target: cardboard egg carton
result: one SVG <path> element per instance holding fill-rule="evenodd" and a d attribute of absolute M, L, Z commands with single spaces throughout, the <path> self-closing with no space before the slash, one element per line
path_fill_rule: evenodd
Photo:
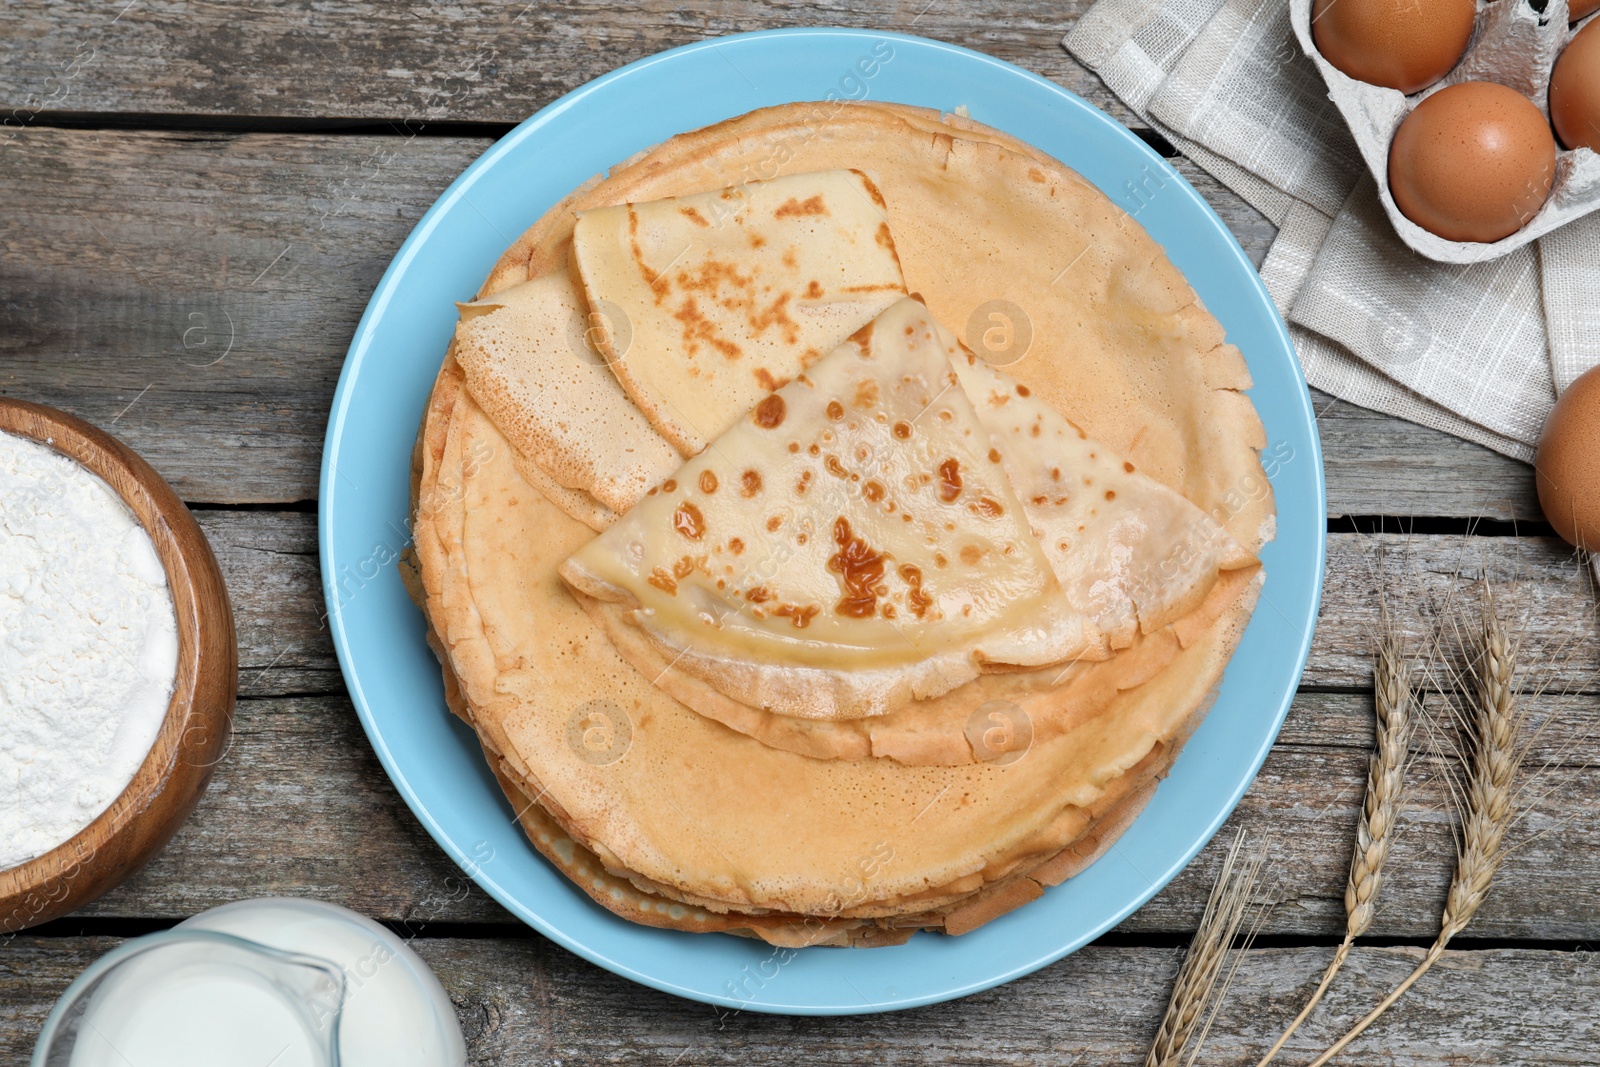
<path fill-rule="evenodd" d="M 1479 3 L 1475 29 L 1465 57 L 1441 81 L 1413 95 L 1355 80 L 1335 68 L 1317 50 L 1311 33 L 1312 0 L 1291 0 L 1291 19 L 1296 36 L 1329 87 L 1329 95 L 1342 114 L 1378 186 L 1383 206 L 1398 234 L 1413 249 L 1436 261 L 1466 264 L 1491 260 L 1502 256 L 1567 223 L 1600 208 L 1600 156 L 1587 148 L 1564 150 L 1559 144 L 1552 194 L 1542 208 L 1516 233 L 1494 243 L 1454 242 L 1435 235 L 1403 216 L 1389 191 L 1388 158 L 1391 139 L 1403 119 L 1421 100 L 1445 87 L 1464 81 L 1492 81 L 1511 87 L 1531 99 L 1548 118 L 1547 93 L 1552 67 L 1575 30 L 1600 16 L 1593 15 L 1569 32 L 1567 0 L 1550 0 L 1542 15 L 1522 0 Z"/>

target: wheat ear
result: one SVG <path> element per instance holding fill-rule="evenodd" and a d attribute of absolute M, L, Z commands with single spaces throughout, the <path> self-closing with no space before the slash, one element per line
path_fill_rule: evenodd
<path fill-rule="evenodd" d="M 1404 658 L 1398 634 L 1385 610 L 1374 669 L 1376 732 L 1374 749 L 1370 757 L 1366 793 L 1344 898 L 1347 915 L 1346 934 L 1310 999 L 1256 1066 L 1263 1067 L 1271 1061 L 1320 1002 L 1351 952 L 1354 941 L 1370 928 L 1383 879 L 1383 870 L 1397 824 L 1408 757 L 1413 694 L 1410 677 L 1410 665 Z"/>
<path fill-rule="evenodd" d="M 1464 930 L 1486 899 L 1493 880 L 1505 856 L 1505 836 L 1516 809 L 1516 780 L 1527 748 L 1522 742 L 1523 715 L 1515 698 L 1513 679 L 1518 649 L 1495 610 L 1492 592 L 1486 585 L 1478 662 L 1473 669 L 1476 684 L 1470 723 L 1471 754 L 1466 769 L 1465 813 L 1458 843 L 1458 858 L 1436 939 L 1414 971 L 1361 1020 L 1308 1066 L 1321 1067 L 1345 1048 L 1391 1006 L 1441 958 L 1450 940 Z"/>
<path fill-rule="evenodd" d="M 1206 908 L 1177 977 L 1169 1003 L 1146 1060 L 1146 1067 L 1177 1067 L 1185 1049 L 1200 1028 L 1217 993 L 1219 976 L 1246 914 L 1264 864 L 1265 850 L 1240 860 L 1245 837 L 1241 829 L 1227 855 L 1206 904 Z"/>

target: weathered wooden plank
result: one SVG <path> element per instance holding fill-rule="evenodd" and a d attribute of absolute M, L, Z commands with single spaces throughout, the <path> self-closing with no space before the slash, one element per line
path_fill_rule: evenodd
<path fill-rule="evenodd" d="M 92 132 L 31 128 L 0 152 L 0 195 L 31 207 L 0 220 L 0 390 L 72 411 L 117 433 L 147 456 L 188 499 L 223 503 L 309 500 L 315 496 L 325 418 L 348 340 L 377 278 L 412 225 L 443 187 L 489 143 L 478 139 Z M 1528 518 L 1538 516 L 1529 468 L 1446 435 L 1319 397 L 1331 510 L 1336 514 Z M 1179 166 L 1228 221 L 1252 257 L 1260 259 L 1270 238 L 1270 222 L 1190 164 Z"/>
<path fill-rule="evenodd" d="M 544 941 L 533 939 L 414 939 L 411 944 L 436 972 L 457 1008 L 473 1065 L 584 1064 L 704 1065 L 852 1064 L 1005 1065 L 1142 1064 L 1178 965 L 1176 950 L 1093 946 L 1016 982 L 960 1001 L 871 1018 L 796 1018 L 720 1010 L 627 983 Z M 1600 1027 L 1592 1006 L 1600 991 L 1600 973 L 1591 954 L 1500 949 L 1451 952 L 1350 1051 L 1343 1062 L 1381 1062 L 1402 1067 L 1515 1064 L 1600 1064 Z M 1322 948 L 1250 951 L 1211 1032 L 1202 1063 L 1252 1065 L 1299 1004 L 1331 952 Z M 119 942 L 109 938 L 22 938 L 0 953 L 0 1058 L 23 1063 L 51 1002 L 80 970 Z M 1287 1062 L 1305 1062 L 1415 965 L 1417 949 L 1357 950 L 1329 997 L 1286 1052 Z"/>
<path fill-rule="evenodd" d="M 195 512 L 218 559 L 233 605 L 240 652 L 240 693 L 245 696 L 302 693 L 343 693 L 344 686 L 324 617 L 315 516 L 307 513 L 248 512 L 205 509 Z"/>
<path fill-rule="evenodd" d="M 148 867 L 82 913 L 88 915 L 182 917 L 230 899 L 266 895 L 310 896 L 339 902 L 378 917 L 393 920 L 514 921 L 466 879 L 429 837 L 389 783 L 348 702 L 340 697 L 242 700 L 237 707 L 232 741 L 196 811 L 163 853 Z"/>
<path fill-rule="evenodd" d="M 180 918 L 231 899 L 267 895 L 311 896 L 332 900 L 387 920 L 421 922 L 512 922 L 505 912 L 469 883 L 426 835 L 387 781 L 346 700 L 334 696 L 242 700 L 233 741 L 196 813 L 151 866 L 82 913 L 97 916 Z M 1343 930 L 1342 895 L 1350 845 L 1364 786 L 1371 703 L 1355 694 L 1302 694 L 1282 739 L 1219 842 L 1231 841 L 1234 826 L 1271 841 L 1271 887 L 1285 899 L 1266 929 L 1272 934 L 1329 936 Z M 1600 769 L 1570 759 L 1538 775 L 1535 809 L 1518 833 L 1542 835 L 1518 852 L 1473 929 L 1479 936 L 1572 940 L 1600 938 L 1600 826 L 1595 819 Z M 1407 804 L 1374 934 L 1425 938 L 1433 932 L 1453 857 L 1448 801 L 1425 765 Z M 1224 848 L 1214 841 L 1193 866 L 1120 928 L 1129 933 L 1168 933 L 1193 929 Z"/>
<path fill-rule="evenodd" d="M 196 4 L 161 2 L 107 7 L 77 0 L 64 4 L 9 4 L 0 15 L 0 68 L 7 72 L 0 99 L 19 122 L 40 111 L 229 116 L 519 122 L 560 95 L 619 66 L 671 47 L 729 33 L 795 26 L 853 26 L 938 38 L 1011 61 L 1077 92 L 1126 121 L 1136 121 L 1099 81 L 1065 52 L 1059 40 L 1090 0 L 1041 7 L 1018 0 L 989 4 L 943 0 L 890 0 L 759 3 L 743 0 L 686 7 L 656 0 L 629 6 L 624 20 L 613 5 L 576 0 L 550 4 L 504 5 L 481 0 L 443 6 L 417 2 L 272 5 L 239 19 L 237 8 L 217 0 Z M 758 85 L 761 71 L 743 72 Z"/>
<path fill-rule="evenodd" d="M 1476 611 L 1485 577 L 1491 582 L 1502 618 L 1524 639 L 1519 662 L 1519 684 L 1526 689 L 1559 693 L 1600 689 L 1600 629 L 1592 576 L 1571 547 L 1553 537 L 1481 537 L 1446 535 L 1330 534 L 1322 605 L 1304 684 L 1365 687 L 1370 684 L 1370 662 L 1381 611 L 1380 593 L 1385 592 L 1397 624 L 1413 648 L 1422 652 L 1438 632 L 1438 619 L 1448 618 L 1453 605 Z M 1258 611 L 1275 612 L 1269 587 Z"/>
<path fill-rule="evenodd" d="M 1323 449 L 1330 516 L 1387 516 L 1405 520 L 1434 517 L 1476 520 L 1543 521 L 1531 466 L 1452 435 L 1359 407 L 1313 389 L 1312 398 Z"/>
<path fill-rule="evenodd" d="M 0 153 L 0 187 L 8 201 L 31 206 L 0 221 L 0 390 L 67 409 L 117 433 L 147 457 L 187 499 L 224 502 L 314 499 L 326 417 L 345 350 L 371 290 L 407 232 L 445 185 L 490 142 L 483 140 L 356 139 L 74 132 L 30 129 Z"/>
<path fill-rule="evenodd" d="M 1524 695 L 1524 705 L 1530 716 L 1525 732 L 1530 773 L 1551 766 L 1576 768 L 1600 766 L 1600 740 L 1596 739 L 1593 719 L 1600 706 L 1600 698 L 1593 694 L 1562 695 L 1541 693 Z M 1300 690 L 1278 739 L 1279 744 L 1324 749 L 1353 748 L 1365 751 L 1372 743 L 1374 727 L 1373 704 L 1370 692 L 1327 691 L 1308 688 Z M 1461 700 L 1447 698 L 1445 694 L 1426 690 L 1417 693 L 1427 723 L 1420 723 L 1410 746 L 1416 757 L 1428 764 L 1416 772 L 1431 778 L 1440 759 L 1453 756 L 1465 742 L 1458 718 Z"/>
<path fill-rule="evenodd" d="M 589 981 L 566 979 L 573 970 L 586 970 L 541 945 L 519 944 L 485 966 L 460 946 L 427 942 L 421 950 L 471 1017 L 489 1024 L 474 1033 L 474 1054 L 481 1063 L 562 1062 L 724 1064 L 819 1062 L 850 1064 L 1142 1064 L 1177 968 L 1177 953 L 1160 949 L 1089 948 L 1025 979 L 961 1001 L 872 1019 L 804 1019 L 725 1013 L 634 989 L 608 975 Z M 1600 975 L 1592 956 L 1502 950 L 1449 954 L 1436 975 L 1416 987 L 1373 1034 L 1352 1047 L 1347 1061 L 1401 1064 L 1600 1063 L 1600 1029 L 1591 1007 Z M 1239 972 L 1229 1001 L 1213 1027 L 1203 1063 L 1251 1065 L 1271 1040 L 1270 1025 L 1291 1016 L 1330 953 L 1311 949 L 1254 951 Z M 1340 1032 L 1336 1024 L 1354 1017 L 1414 966 L 1416 950 L 1357 951 L 1348 977 L 1291 1047 L 1293 1062 L 1304 1062 Z M 589 1020 L 615 1020 L 604 1028 Z"/>

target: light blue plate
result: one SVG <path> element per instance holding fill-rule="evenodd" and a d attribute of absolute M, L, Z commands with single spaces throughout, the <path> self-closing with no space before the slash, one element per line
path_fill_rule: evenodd
<path fill-rule="evenodd" d="M 547 937 L 617 974 L 672 993 L 731 1008 L 801 1014 L 850 1014 L 906 1008 L 963 996 L 1027 974 L 1077 949 L 1122 920 L 1176 875 L 1223 823 L 1256 773 L 1283 721 L 1306 658 L 1319 598 L 1324 554 L 1325 506 L 1320 451 L 1307 392 L 1285 329 L 1251 265 L 1220 220 L 1183 178 L 1130 132 L 1082 99 L 1017 67 L 947 44 L 894 34 L 828 29 L 754 33 L 692 44 L 628 65 L 563 97 L 500 140 L 456 180 L 418 224 L 380 282 L 351 344 L 331 413 L 321 480 L 320 541 L 330 625 L 346 681 L 370 740 L 402 796 L 440 845 L 494 898 Z M 904 946 L 855 951 L 815 948 L 792 954 L 729 936 L 679 934 L 632 925 L 602 910 L 543 861 L 519 832 L 470 732 L 445 712 L 437 663 L 424 644 L 424 622 L 403 591 L 393 561 L 407 542 L 408 457 L 424 405 L 457 317 L 452 301 L 471 297 L 500 253 L 569 189 L 618 161 L 671 136 L 764 106 L 831 96 L 967 111 L 1065 161 L 1125 208 L 1159 241 L 1248 359 L 1269 442 L 1264 458 L 1278 501 L 1277 539 L 1262 553 L 1268 576 L 1262 602 L 1227 672 L 1219 700 L 1144 813 L 1103 859 L 1044 898 L 958 939 L 920 933 Z"/>

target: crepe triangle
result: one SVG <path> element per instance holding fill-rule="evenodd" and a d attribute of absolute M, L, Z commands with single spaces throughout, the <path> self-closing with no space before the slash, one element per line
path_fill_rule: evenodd
<path fill-rule="evenodd" d="M 609 328 L 603 317 L 588 312 L 567 271 L 559 270 L 462 306 L 453 349 L 474 398 L 503 431 L 511 445 L 561 489 L 586 491 L 608 512 L 623 512 L 648 489 L 670 474 L 682 460 L 671 445 L 654 432 L 606 368 L 594 342 Z"/>
<path fill-rule="evenodd" d="M 1255 565 L 1256 557 L 1240 545 L 1219 522 L 1175 490 L 1145 474 L 1112 447 L 1092 437 L 1029 390 L 966 349 L 953 361 L 963 388 L 1003 457 L 1004 468 L 1033 530 L 1073 606 L 1093 619 L 1115 649 L 1128 646 L 1135 632 L 1149 633 L 1186 615 L 1204 601 L 1221 572 Z"/>
<path fill-rule="evenodd" d="M 597 341 L 617 378 L 644 416 L 685 455 L 694 455 L 769 392 L 781 386 L 906 293 L 882 197 L 868 176 L 855 170 L 831 170 L 751 182 L 691 195 L 580 211 L 573 234 L 572 259 L 591 308 L 613 324 Z"/>
<path fill-rule="evenodd" d="M 683 670 L 753 707 L 804 718 L 847 719 L 882 714 L 908 702 L 949 691 L 988 669 L 1042 666 L 1104 655 L 1099 631 L 1068 603 L 1004 473 L 1000 455 L 960 386 L 950 359 L 960 350 L 919 301 L 905 298 L 788 385 L 764 399 L 611 528 L 571 557 L 560 572 L 577 591 L 613 606 Z"/>

